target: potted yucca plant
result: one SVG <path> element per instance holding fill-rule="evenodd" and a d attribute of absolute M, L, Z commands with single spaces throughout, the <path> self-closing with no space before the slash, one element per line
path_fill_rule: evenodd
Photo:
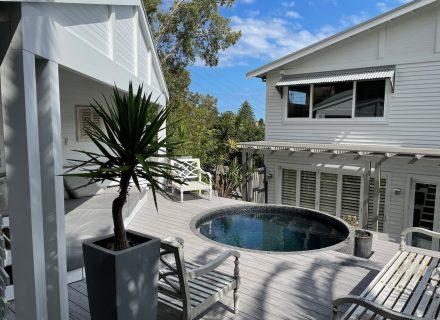
<path fill-rule="evenodd" d="M 114 234 L 83 243 L 83 253 L 91 317 L 96 320 L 100 319 L 155 319 L 157 312 L 157 289 L 160 240 L 154 237 L 125 230 L 122 211 L 132 184 L 141 192 L 141 181 L 148 182 L 157 209 L 156 191 L 164 191 L 163 180 L 180 182 L 171 175 L 172 168 L 167 160 L 180 143 L 170 142 L 170 137 L 159 138 L 160 131 L 166 130 L 166 120 L 170 112 L 170 107 L 159 108 L 158 104 L 151 100 L 151 95 L 146 96 L 141 85 L 135 93 L 130 82 L 128 93 L 122 93 L 115 86 L 111 99 L 104 98 L 103 105 L 96 101 L 90 105 L 102 120 L 103 128 L 92 122 L 86 132 L 99 151 L 95 152 L 77 150 L 84 160 L 74 160 L 75 166 L 67 175 L 88 178 L 89 184 L 109 180 L 119 184 L 119 192 L 112 204 L 112 213 L 114 228 Z M 81 168 L 80 174 L 75 172 Z"/>

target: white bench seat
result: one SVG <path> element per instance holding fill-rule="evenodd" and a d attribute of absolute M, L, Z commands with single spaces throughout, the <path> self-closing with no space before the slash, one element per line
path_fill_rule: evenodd
<path fill-rule="evenodd" d="M 440 234 L 420 228 L 409 228 L 402 233 L 402 241 L 400 249 L 385 267 L 381 271 L 359 297 L 355 296 L 347 296 L 339 298 L 333 301 L 334 307 L 334 314 L 333 319 L 393 319 L 397 320 L 416 319 L 440 319 L 440 263 L 438 255 L 407 251 L 404 242 L 406 235 L 412 232 L 418 232 L 438 238 Z M 353 304 L 343 316 L 339 318 L 339 308 L 340 304 Z"/>
<path fill-rule="evenodd" d="M 180 158 L 182 159 L 171 160 L 171 165 L 173 169 L 172 175 L 182 183 L 173 182 L 171 185 L 173 193 L 175 189 L 180 190 L 180 200 L 183 204 L 183 196 L 184 192 L 193 191 L 198 191 L 200 195 L 201 191 L 208 191 L 210 201 L 212 196 L 212 177 L 210 173 L 205 171 L 201 169 L 200 163 L 200 159 L 194 158 Z M 203 182 L 202 175 L 206 176 L 207 182 Z"/>
<path fill-rule="evenodd" d="M 176 189 L 180 190 L 184 192 L 189 191 L 196 191 L 200 190 L 207 191 L 211 190 L 211 186 L 208 184 L 202 182 L 196 181 L 186 181 L 186 184 L 182 184 L 182 185 L 179 184 L 174 182 L 172 185 L 174 189 Z"/>

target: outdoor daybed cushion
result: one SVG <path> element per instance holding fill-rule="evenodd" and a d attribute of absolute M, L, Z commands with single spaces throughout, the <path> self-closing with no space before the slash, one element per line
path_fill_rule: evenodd
<path fill-rule="evenodd" d="M 93 196 L 104 193 L 104 189 L 96 183 L 88 184 L 89 179 L 81 177 L 71 176 L 64 176 L 64 184 L 67 191 L 73 198 L 80 198 L 84 197 Z"/>
<path fill-rule="evenodd" d="M 102 194 L 90 197 L 84 197 L 76 199 L 65 199 L 65 210 L 66 214 L 65 218 L 67 259 L 67 270 L 70 271 L 83 267 L 82 247 L 82 243 L 87 240 L 97 237 L 107 235 L 113 233 L 113 224 L 111 210 L 113 201 L 117 195 L 118 187 L 108 187 Z M 145 191 L 141 193 L 135 188 L 131 188 L 129 198 L 123 209 L 124 218 L 127 218 L 134 209 L 141 198 L 145 195 Z"/>

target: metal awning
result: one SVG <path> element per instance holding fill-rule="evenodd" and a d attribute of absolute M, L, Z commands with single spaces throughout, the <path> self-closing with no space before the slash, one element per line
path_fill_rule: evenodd
<path fill-rule="evenodd" d="M 310 74 L 294 75 L 284 75 L 281 80 L 276 83 L 275 87 L 280 87 L 296 85 L 319 84 L 324 83 L 345 82 L 361 80 L 386 79 L 390 79 L 392 86 L 394 81 L 395 66 L 386 66 L 386 67 L 362 69 L 354 70 L 336 71 L 321 73 Z"/>
<path fill-rule="evenodd" d="M 388 145 L 373 145 L 351 144 L 335 144 L 299 143 L 272 141 L 258 141 L 254 142 L 240 142 L 237 146 L 241 149 L 265 150 L 274 151 L 304 152 L 317 153 L 348 154 L 356 154 L 362 156 L 383 156 L 387 157 L 400 156 L 412 157 L 417 160 L 424 158 L 429 159 L 440 159 L 440 149 L 434 148 L 417 148 Z"/>

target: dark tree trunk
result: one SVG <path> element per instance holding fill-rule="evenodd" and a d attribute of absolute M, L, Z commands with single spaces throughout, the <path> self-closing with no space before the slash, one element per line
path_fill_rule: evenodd
<path fill-rule="evenodd" d="M 128 243 L 126 232 L 124 225 L 122 210 L 127 200 L 128 190 L 130 178 L 131 174 L 123 173 L 121 177 L 120 184 L 119 196 L 113 201 L 112 208 L 112 212 L 114 227 L 114 250 L 122 250 L 128 248 L 129 244 Z"/>

